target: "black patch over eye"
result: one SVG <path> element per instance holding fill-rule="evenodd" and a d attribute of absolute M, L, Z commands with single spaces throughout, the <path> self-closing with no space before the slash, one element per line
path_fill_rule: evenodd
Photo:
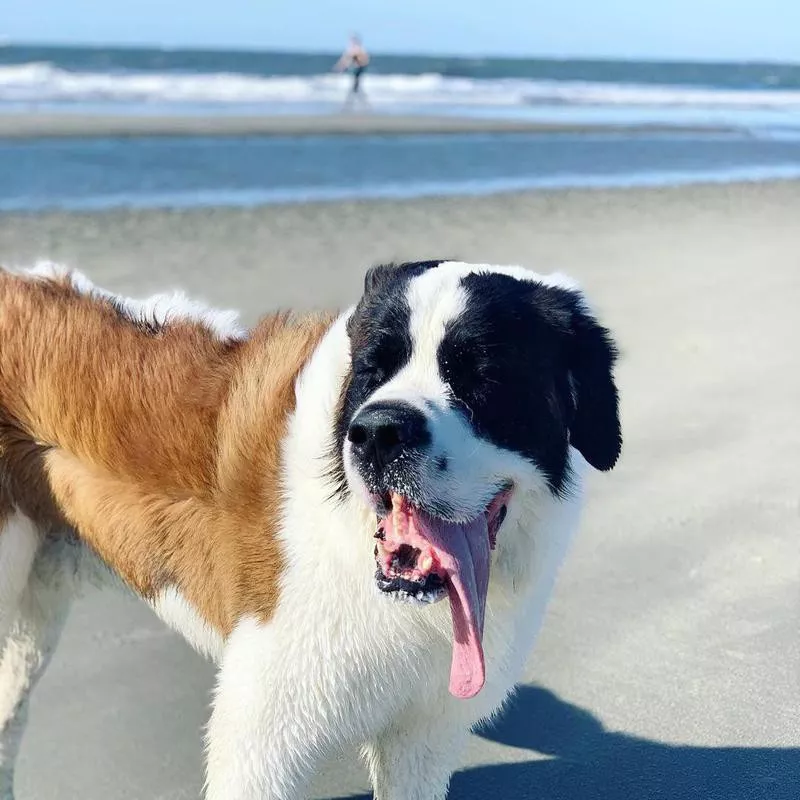
<path fill-rule="evenodd" d="M 392 378 L 407 361 L 408 357 L 406 343 L 390 339 L 386 339 L 359 356 L 353 363 L 353 383 L 361 387 L 362 391 L 370 392 L 375 390 Z"/>
<path fill-rule="evenodd" d="M 461 336 L 454 330 L 451 339 L 445 338 L 440 347 L 438 355 L 441 376 L 450 388 L 454 398 L 470 409 L 484 401 L 491 392 L 492 385 L 497 383 L 498 375 L 478 343 Z"/>
<path fill-rule="evenodd" d="M 388 377 L 396 373 L 399 369 L 408 359 L 409 344 L 404 341 L 405 337 L 390 338 L 386 337 L 385 339 L 375 342 L 368 351 L 354 360 L 354 372 L 366 375 L 379 375 Z"/>
<path fill-rule="evenodd" d="M 385 381 L 387 375 L 386 371 L 376 364 L 355 364 L 353 370 L 354 374 L 354 378 L 361 380 L 373 382 L 379 384 Z"/>
<path fill-rule="evenodd" d="M 494 274 L 472 274 L 461 281 L 469 299 L 461 316 L 449 324 L 438 351 L 439 371 L 452 390 L 454 407 L 462 410 L 476 434 L 502 448 L 516 452 L 535 463 L 545 475 L 553 492 L 560 492 L 566 480 L 568 441 L 566 415 L 569 390 L 566 365 L 561 363 L 564 351 L 562 331 L 544 314 L 539 311 L 532 295 L 533 289 L 510 277 Z"/>

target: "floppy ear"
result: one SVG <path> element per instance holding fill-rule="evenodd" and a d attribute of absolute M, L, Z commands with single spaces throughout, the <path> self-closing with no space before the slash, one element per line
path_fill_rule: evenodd
<path fill-rule="evenodd" d="M 392 263 L 376 265 L 367 270 L 364 283 L 364 294 L 368 294 L 394 280 L 410 278 L 419 275 L 428 270 L 434 268 L 443 262 L 439 260 L 433 260 L 414 262 Z"/>
<path fill-rule="evenodd" d="M 570 442 L 594 468 L 606 471 L 614 466 L 620 454 L 622 442 L 618 403 L 618 394 L 613 375 L 617 352 L 609 331 L 603 327 L 590 315 L 578 299 L 573 309 L 572 320 L 571 376 L 573 385 L 575 407 L 570 429 Z"/>
<path fill-rule="evenodd" d="M 380 286 L 388 281 L 397 271 L 397 266 L 393 264 L 379 264 L 368 269 L 365 275 L 364 284 L 364 294 L 369 294 Z"/>
<path fill-rule="evenodd" d="M 348 320 L 346 326 L 348 334 L 351 338 L 362 312 L 374 301 L 372 295 L 382 287 L 386 287 L 395 277 L 398 269 L 396 264 L 376 264 L 366 271 L 364 279 L 364 288 L 362 296 L 359 300 L 354 312 Z"/>

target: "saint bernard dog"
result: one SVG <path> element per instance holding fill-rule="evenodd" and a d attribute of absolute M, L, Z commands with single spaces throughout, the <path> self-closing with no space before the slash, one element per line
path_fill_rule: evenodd
<path fill-rule="evenodd" d="M 0 272 L 0 798 L 12 798 L 15 761 L 24 729 L 28 697 L 56 646 L 71 597 L 87 582 L 125 586 L 220 668 L 207 735 L 207 800 L 297 800 L 306 797 L 318 766 L 345 746 L 360 746 L 378 800 L 442 800 L 472 725 L 497 711 L 519 680 L 579 513 L 582 474 L 587 463 L 600 471 L 613 467 L 621 451 L 614 345 L 575 284 L 560 275 L 544 276 L 519 268 L 432 261 L 372 267 L 357 305 L 339 316 L 273 314 L 245 333 L 230 313 L 215 312 L 178 294 L 133 301 L 97 289 L 84 276 L 45 264 L 27 272 Z"/>

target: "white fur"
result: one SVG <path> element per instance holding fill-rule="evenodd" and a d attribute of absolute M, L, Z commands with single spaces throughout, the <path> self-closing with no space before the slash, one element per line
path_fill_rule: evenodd
<path fill-rule="evenodd" d="M 561 277 L 542 279 L 522 269 L 452 264 L 415 278 L 408 287 L 413 345 L 411 360 L 374 398 L 403 397 L 431 414 L 435 453 L 447 455 L 459 468 L 434 487 L 468 518 L 484 509 L 497 478 L 513 478 L 516 490 L 493 557 L 484 636 L 487 683 L 472 700 L 456 700 L 447 691 L 453 640 L 448 603 L 425 606 L 395 603 L 378 593 L 374 579 L 373 541 L 376 519 L 345 451 L 345 464 L 351 489 L 348 498 L 335 504 L 327 466 L 333 418 L 351 355 L 346 329 L 349 310 L 331 327 L 296 383 L 297 403 L 283 447 L 286 492 L 281 531 L 286 560 L 279 605 L 268 625 L 243 617 L 223 644 L 174 586 L 165 590 L 151 603 L 158 614 L 202 652 L 219 660 L 219 675 L 207 738 L 207 800 L 302 800 L 317 765 L 345 745 L 360 744 L 379 800 L 443 800 L 471 725 L 496 711 L 520 676 L 543 615 L 554 578 L 578 519 L 582 459 L 571 450 L 576 490 L 562 499 L 548 491 L 543 477 L 528 461 L 476 438 L 466 423 L 447 408 L 448 389 L 436 369 L 435 351 L 448 322 L 462 312 L 466 298 L 458 286 L 460 276 L 480 269 L 575 289 Z M 66 607 L 63 581 L 52 577 L 7 584 L 44 597 L 45 624 L 29 605 L 15 618 L 0 667 L 0 722 L 6 721 L 0 748 L 0 780 L 8 800 L 28 690 L 42 670 L 61 625 L 53 609 Z M 167 321 L 178 316 L 202 319 L 221 336 L 238 335 L 227 316 L 224 322 L 206 308 L 162 297 L 143 304 L 123 303 L 129 313 Z M 7 552 L 27 554 L 16 559 L 22 576 L 31 551 L 10 542 Z M 71 278 L 80 290 L 106 297 L 76 273 Z M 0 577 L 6 573 L 3 558 L 5 531 L 0 534 Z"/>
<path fill-rule="evenodd" d="M 82 582 L 96 582 L 105 572 L 84 548 L 63 538 L 56 540 L 43 538 L 27 517 L 17 512 L 0 532 L 0 558 L 5 572 L 11 569 L 10 552 L 4 546 L 8 537 L 9 541 L 21 536 L 27 540 L 25 545 L 15 551 L 17 555 L 24 549 L 24 557 L 17 560 L 18 576 L 26 578 L 14 599 L 6 592 L 3 596 L 2 614 L 10 623 L 0 639 L 0 800 L 12 800 L 15 763 L 26 724 L 29 696 L 36 683 L 43 673 L 54 651 L 69 609 L 70 601 Z"/>
<path fill-rule="evenodd" d="M 188 298 L 184 292 L 176 290 L 170 293 L 159 293 L 143 300 L 131 299 L 114 294 L 96 286 L 84 275 L 77 271 L 67 269 L 62 265 L 47 261 L 40 261 L 34 267 L 24 271 L 28 275 L 45 279 L 68 278 L 77 292 L 94 297 L 115 301 L 122 312 L 135 322 L 147 322 L 162 326 L 180 320 L 200 322 L 222 340 L 244 338 L 245 330 L 240 326 L 238 312 L 230 310 L 216 310 L 199 301 Z"/>
<path fill-rule="evenodd" d="M 177 587 L 170 586 L 161 590 L 150 603 L 155 612 L 169 627 L 182 635 L 195 650 L 209 658 L 218 661 L 221 656 L 224 646 L 223 638 L 206 620 L 201 617 L 193 606 L 186 600 Z"/>
<path fill-rule="evenodd" d="M 21 514 L 15 513 L 8 518 L 0 531 L 0 641 L 13 622 L 19 600 L 28 581 L 29 574 L 40 542 L 40 536 L 31 520 Z"/>

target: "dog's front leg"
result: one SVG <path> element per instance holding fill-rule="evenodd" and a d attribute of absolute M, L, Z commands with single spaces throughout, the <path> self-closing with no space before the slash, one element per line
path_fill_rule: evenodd
<path fill-rule="evenodd" d="M 457 765 L 468 735 L 467 726 L 459 723 L 445 714 L 437 718 L 426 714 L 407 714 L 396 721 L 365 747 L 364 751 L 373 786 L 376 800 L 445 800 L 452 772 Z"/>
<path fill-rule="evenodd" d="M 275 637 L 268 628 L 249 621 L 239 625 L 229 638 L 220 668 L 212 713 L 207 734 L 206 800 L 299 800 L 306 797 L 316 764 L 325 755 L 324 732 L 320 715 L 310 715 L 304 701 L 307 696 L 307 687 L 303 686 L 303 664 L 275 646 Z"/>

